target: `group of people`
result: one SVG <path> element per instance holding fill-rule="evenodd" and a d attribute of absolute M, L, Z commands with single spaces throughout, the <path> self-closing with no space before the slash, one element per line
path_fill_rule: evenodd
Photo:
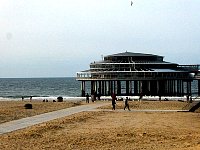
<path fill-rule="evenodd" d="M 92 102 L 96 101 L 96 95 L 95 94 L 91 94 L 91 100 Z M 86 95 L 86 103 L 89 103 L 89 97 L 90 97 L 88 93 Z M 99 98 L 98 98 L 99 100 L 101 99 Z"/>
<path fill-rule="evenodd" d="M 115 110 L 115 107 L 117 98 L 115 94 L 113 93 L 111 97 L 112 97 L 112 109 Z M 129 100 L 127 96 L 124 102 L 124 111 L 126 108 L 130 111 L 128 100 L 129 102 Z"/>
<path fill-rule="evenodd" d="M 117 99 L 116 95 L 114 93 L 111 95 L 112 99 L 112 109 L 115 110 L 115 107 Z M 129 102 L 129 100 L 127 96 L 126 99 L 124 101 L 124 111 L 126 108 L 130 111 L 128 100 Z M 90 97 L 88 93 L 86 95 L 86 103 L 89 103 L 89 97 Z M 91 95 L 92 102 L 94 102 L 93 99 L 93 95 Z"/>
<path fill-rule="evenodd" d="M 97 100 L 100 100 L 100 94 L 97 94 L 94 90 L 91 95 L 91 101 L 93 102 Z M 88 93 L 86 95 L 86 103 L 89 103 L 89 97 L 90 97 Z"/>
<path fill-rule="evenodd" d="M 32 96 L 30 96 L 30 103 L 32 100 Z M 22 96 L 22 101 L 24 101 L 24 96 Z"/>

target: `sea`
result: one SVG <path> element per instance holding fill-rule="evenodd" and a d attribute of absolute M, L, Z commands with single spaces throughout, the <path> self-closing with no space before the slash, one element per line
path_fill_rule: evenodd
<path fill-rule="evenodd" d="M 34 99 L 55 99 L 60 96 L 61 96 L 66 99 L 73 99 L 81 98 L 81 82 L 77 81 L 75 77 L 61 77 L 59 78 L 0 78 L 0 100 L 4 100 L 8 99 L 8 100 L 12 99 L 14 100 L 21 99 L 23 95 L 23 97 L 28 99 L 31 95 Z M 193 81 L 192 84 L 192 92 L 193 96 L 197 95 L 198 90 L 198 86 L 197 81 Z M 86 92 L 90 93 L 90 84 L 86 82 Z"/>
<path fill-rule="evenodd" d="M 75 77 L 62 77 L 58 78 L 0 78 L 0 98 L 1 100 L 10 99 L 21 99 L 23 95 L 24 99 L 28 98 L 33 97 L 33 99 L 54 99 L 60 96 L 67 98 L 76 98 L 81 96 L 81 92 L 80 88 L 81 82 L 77 81 Z"/>

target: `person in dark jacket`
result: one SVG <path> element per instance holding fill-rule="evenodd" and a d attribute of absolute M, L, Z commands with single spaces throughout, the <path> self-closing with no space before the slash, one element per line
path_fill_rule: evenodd
<path fill-rule="evenodd" d="M 112 109 L 115 110 L 116 100 L 116 96 L 113 92 L 112 97 Z"/>
<path fill-rule="evenodd" d="M 126 97 L 125 102 L 124 111 L 127 107 L 130 112 L 130 110 L 128 101 L 128 97 Z"/>
<path fill-rule="evenodd" d="M 86 97 L 86 103 L 89 103 L 89 94 L 87 92 Z"/>

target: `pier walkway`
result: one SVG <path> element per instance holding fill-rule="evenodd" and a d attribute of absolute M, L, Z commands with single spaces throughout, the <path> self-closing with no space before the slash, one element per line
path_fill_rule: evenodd
<path fill-rule="evenodd" d="M 0 124 L 0 135 L 3 134 L 17 130 L 21 129 L 38 124 L 52 120 L 60 118 L 71 115 L 77 113 L 85 111 L 88 111 L 93 110 L 99 107 L 104 106 L 110 104 L 108 103 L 90 103 L 92 104 L 78 106 L 74 107 L 72 107 L 56 111 L 51 112 L 38 115 L 30 117 L 24 118 L 17 120 L 12 121 Z"/>

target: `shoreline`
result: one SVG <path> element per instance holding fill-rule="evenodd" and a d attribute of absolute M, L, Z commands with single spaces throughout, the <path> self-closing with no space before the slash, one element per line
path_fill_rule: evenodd
<path fill-rule="evenodd" d="M 187 97 L 185 96 L 180 97 L 178 96 L 162 96 L 161 99 L 161 101 L 169 100 L 170 101 L 187 101 Z M 57 100 L 57 97 L 55 96 L 47 96 L 41 97 L 33 96 L 32 99 L 34 101 L 41 101 L 45 99 L 50 101 Z M 63 97 L 63 101 L 83 101 L 87 98 L 84 97 L 75 96 L 77 97 L 75 97 L 61 96 Z M 135 101 L 139 100 L 139 96 L 117 96 L 117 99 L 118 101 L 123 100 L 127 97 L 131 99 L 129 100 Z M 145 101 L 159 101 L 159 96 L 143 96 L 142 100 Z M 0 101 L 22 101 L 22 98 L 18 98 L 4 97 L 0 97 Z M 101 96 L 101 100 L 111 100 L 111 97 L 109 96 Z M 194 101 L 200 101 L 200 96 L 193 96 L 192 99 Z M 25 96 L 24 101 L 30 101 L 30 97 L 26 97 Z M 90 97 L 89 97 L 90 99 L 92 98 Z"/>
<path fill-rule="evenodd" d="M 32 97 L 32 101 L 41 101 L 45 99 L 45 100 L 54 101 L 52 100 L 57 100 L 57 97 L 53 96 L 51 97 Z M 63 101 L 80 101 L 85 100 L 85 97 L 63 97 Z M 22 98 L 13 98 L 7 97 L 9 98 L 5 97 L 7 98 L 1 97 L 0 96 L 0 101 L 22 101 Z M 25 97 L 23 101 L 30 101 L 30 97 Z"/>

